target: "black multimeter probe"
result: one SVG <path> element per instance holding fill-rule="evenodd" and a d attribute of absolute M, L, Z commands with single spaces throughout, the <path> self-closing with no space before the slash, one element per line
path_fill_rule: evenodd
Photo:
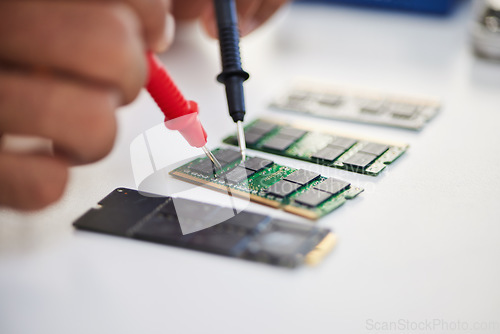
<path fill-rule="evenodd" d="M 242 159 L 245 160 L 246 154 L 246 147 L 243 127 L 243 123 L 245 114 L 245 103 L 243 86 L 243 82 L 249 78 L 249 74 L 242 69 L 239 45 L 239 35 L 238 20 L 236 10 L 236 6 L 234 0 L 214 0 L 214 7 L 216 16 L 220 46 L 222 66 L 222 72 L 218 75 L 217 80 L 225 85 L 228 108 L 230 116 L 237 125 L 238 141 Z"/>

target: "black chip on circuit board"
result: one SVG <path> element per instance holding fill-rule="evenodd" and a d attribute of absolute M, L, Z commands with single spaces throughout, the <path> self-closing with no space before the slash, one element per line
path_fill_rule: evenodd
<path fill-rule="evenodd" d="M 357 141 L 353 139 L 344 137 L 336 137 L 327 145 L 329 145 L 342 148 L 345 150 L 346 150 L 352 147 Z"/>
<path fill-rule="evenodd" d="M 333 178 L 329 178 L 314 186 L 314 190 L 315 189 L 335 195 L 346 189 L 350 186 L 350 183 L 340 180 Z"/>
<path fill-rule="evenodd" d="M 230 149 L 221 149 L 214 153 L 215 158 L 222 164 L 224 165 L 228 165 L 236 161 L 241 159 L 241 153 L 238 151 Z"/>
<path fill-rule="evenodd" d="M 304 185 L 314 180 L 320 176 L 320 174 L 302 169 L 298 169 L 292 173 L 287 176 L 284 180 L 302 185 Z"/>
<path fill-rule="evenodd" d="M 342 155 L 345 151 L 344 149 L 338 148 L 332 146 L 328 146 L 324 148 L 313 154 L 311 157 L 317 159 L 325 161 L 332 162 Z"/>
<path fill-rule="evenodd" d="M 265 134 L 257 132 L 249 131 L 245 131 L 245 141 L 247 145 L 254 145 L 260 141 L 265 135 Z"/>
<path fill-rule="evenodd" d="M 360 152 L 372 154 L 377 156 L 377 157 L 381 155 L 386 152 L 389 148 L 389 146 L 384 144 L 372 143 L 367 143 L 369 144 L 365 144 L 361 149 Z"/>
<path fill-rule="evenodd" d="M 360 152 L 359 152 L 342 162 L 347 166 L 356 169 L 365 169 L 371 165 L 377 158 L 377 156 L 376 155 Z"/>
<path fill-rule="evenodd" d="M 256 121 L 258 122 L 253 123 L 249 129 L 250 131 L 259 132 L 265 134 L 269 133 L 277 127 L 277 124 L 272 123 L 260 120 Z"/>
<path fill-rule="evenodd" d="M 252 170 L 256 172 L 258 172 L 268 167 L 274 163 L 270 160 L 257 157 L 253 157 L 244 161 L 241 165 L 247 169 Z"/>
<path fill-rule="evenodd" d="M 294 138 L 292 139 L 297 140 L 304 136 L 307 132 L 307 131 L 295 128 L 289 127 L 284 127 L 282 128 L 281 128 L 278 134 L 278 136 L 285 137 Z"/>
<path fill-rule="evenodd" d="M 214 164 L 209 160 L 205 159 L 200 162 L 194 165 L 190 166 L 190 170 L 194 172 L 198 173 L 204 176 L 210 177 L 216 174 L 216 168 Z"/>
<path fill-rule="evenodd" d="M 279 197 L 285 197 L 291 194 L 301 187 L 302 185 L 284 180 L 281 180 L 267 188 L 267 192 L 272 195 Z"/>
<path fill-rule="evenodd" d="M 242 182 L 247 179 L 255 173 L 255 171 L 244 168 L 237 166 L 237 167 L 231 170 L 227 173 L 224 175 L 224 179 L 227 180 L 228 183 L 233 184 L 237 184 Z"/>
<path fill-rule="evenodd" d="M 298 196 L 294 198 L 295 202 L 311 207 L 316 207 L 333 196 L 332 194 L 314 189 L 308 189 L 308 190 Z"/>
<path fill-rule="evenodd" d="M 271 138 L 264 143 L 263 147 L 269 149 L 282 152 L 286 150 L 296 142 L 296 138 L 285 137 L 281 137 L 283 136 L 276 135 Z"/>

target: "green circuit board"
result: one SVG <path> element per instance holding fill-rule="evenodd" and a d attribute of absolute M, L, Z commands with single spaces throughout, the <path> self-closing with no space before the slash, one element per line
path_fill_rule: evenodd
<path fill-rule="evenodd" d="M 335 178 L 327 178 L 317 173 L 301 169 L 297 169 L 275 163 L 271 160 L 250 156 L 242 163 L 239 151 L 228 149 L 218 149 L 213 151 L 216 158 L 221 162 L 222 170 L 218 172 L 208 158 L 198 158 L 170 172 L 171 176 L 199 185 L 222 192 L 227 192 L 239 197 L 249 197 L 251 201 L 263 204 L 314 220 L 326 215 L 342 205 L 349 199 L 354 198 L 364 190 L 353 186 L 349 183 Z"/>
<path fill-rule="evenodd" d="M 247 147 L 257 150 L 297 159 L 367 175 L 376 176 L 390 164 L 397 159 L 408 149 L 409 145 L 381 142 L 328 131 L 321 131 L 295 124 L 290 124 L 268 119 L 258 119 L 245 126 L 245 134 Z M 224 139 L 225 144 L 238 145 L 236 136 L 232 135 Z"/>

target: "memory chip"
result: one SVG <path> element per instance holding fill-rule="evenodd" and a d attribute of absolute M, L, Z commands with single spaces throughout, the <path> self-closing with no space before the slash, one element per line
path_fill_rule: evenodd
<path fill-rule="evenodd" d="M 318 100 L 318 103 L 322 105 L 333 107 L 337 107 L 342 104 L 343 100 L 341 96 L 337 95 L 323 95 L 325 96 L 321 96 Z"/>
<path fill-rule="evenodd" d="M 245 141 L 247 145 L 254 145 L 260 141 L 260 140 L 266 135 L 261 133 L 250 131 L 245 131 Z"/>
<path fill-rule="evenodd" d="M 313 158 L 331 162 L 335 161 L 335 160 L 345 152 L 345 150 L 340 148 L 336 148 L 331 146 L 328 146 L 324 148 L 315 153 L 311 156 Z"/>
<path fill-rule="evenodd" d="M 284 151 L 286 150 L 296 142 L 296 139 L 287 137 L 282 137 L 278 135 L 276 135 L 271 138 L 264 143 L 263 147 L 273 150 L 278 151 Z"/>
<path fill-rule="evenodd" d="M 304 136 L 307 132 L 307 131 L 291 127 L 284 127 L 280 129 L 278 133 L 278 136 L 285 137 L 293 138 L 293 139 L 297 140 Z"/>
<path fill-rule="evenodd" d="M 376 160 L 377 156 L 371 154 L 360 152 L 358 152 L 343 162 L 346 165 L 353 168 L 358 169 L 365 169 Z"/>
<path fill-rule="evenodd" d="M 291 194 L 301 187 L 302 185 L 284 180 L 281 180 L 267 188 L 267 192 L 272 195 L 279 197 L 285 197 Z"/>
<path fill-rule="evenodd" d="M 237 167 L 231 170 L 226 174 L 224 175 L 224 179 L 229 183 L 233 184 L 237 184 L 242 182 L 247 179 L 255 173 L 255 171 L 244 168 L 237 166 Z"/>
<path fill-rule="evenodd" d="M 366 100 L 359 101 L 359 103 L 361 107 L 361 111 L 367 113 L 376 114 L 380 112 L 382 112 L 383 100 L 381 100 L 375 99 L 377 100 L 369 99 L 364 99 Z"/>
<path fill-rule="evenodd" d="M 367 143 L 369 144 L 365 144 L 360 150 L 360 152 L 372 154 L 377 156 L 377 157 L 381 155 L 389 149 L 389 146 L 383 144 L 373 143 Z"/>
<path fill-rule="evenodd" d="M 284 180 L 302 185 L 309 183 L 314 180 L 320 176 L 320 174 L 302 169 L 298 169 L 286 177 Z"/>
<path fill-rule="evenodd" d="M 273 161 L 270 160 L 257 157 L 247 159 L 240 165 L 247 169 L 252 170 L 256 172 L 258 172 L 273 164 Z"/>
<path fill-rule="evenodd" d="M 264 134 L 264 135 L 270 132 L 276 128 L 278 126 L 277 125 L 273 123 L 260 120 L 256 122 L 252 124 L 252 125 L 249 129 L 250 131 L 257 132 Z"/>
<path fill-rule="evenodd" d="M 221 149 L 214 153 L 215 158 L 222 164 L 227 165 L 241 159 L 241 153 L 238 151 L 230 149 Z"/>
<path fill-rule="evenodd" d="M 400 118 L 406 118 L 408 119 L 412 117 L 417 111 L 417 106 L 411 104 L 403 103 L 393 103 L 388 106 L 388 108 L 389 112 L 393 115 Z"/>
<path fill-rule="evenodd" d="M 334 146 L 342 148 L 345 150 L 346 150 L 352 147 L 357 141 L 351 138 L 341 137 L 336 137 L 334 140 L 329 143 L 330 146 Z"/>
<path fill-rule="evenodd" d="M 294 198 L 295 202 L 311 207 L 316 207 L 327 200 L 333 196 L 332 194 L 314 189 L 310 189 L 305 192 Z"/>
<path fill-rule="evenodd" d="M 315 264 L 330 251 L 336 241 L 330 230 L 307 224 L 299 224 L 281 220 L 276 220 L 271 217 L 246 211 L 239 212 L 231 218 L 192 232 L 186 233 L 184 229 L 185 215 L 192 219 L 200 221 L 224 217 L 224 212 L 236 212 L 234 208 L 225 208 L 214 205 L 188 200 L 141 193 L 135 190 L 122 188 L 114 191 L 105 198 L 99 208 L 92 208 L 74 222 L 74 226 L 81 229 L 121 236 L 140 241 L 146 241 L 232 257 L 292 268 L 305 263 Z M 116 225 L 113 221 L 121 221 L 121 225 Z M 175 252 L 170 256 L 176 256 Z M 100 226 L 99 230 L 94 228 Z"/>
<path fill-rule="evenodd" d="M 205 159 L 195 165 L 192 165 L 190 168 L 192 171 L 200 174 L 204 176 L 210 177 L 216 174 L 216 168 L 214 164 L 209 160 Z"/>
<path fill-rule="evenodd" d="M 350 186 L 350 183 L 340 180 L 333 178 L 329 178 L 314 186 L 314 190 L 315 189 L 335 195 L 346 189 Z"/>

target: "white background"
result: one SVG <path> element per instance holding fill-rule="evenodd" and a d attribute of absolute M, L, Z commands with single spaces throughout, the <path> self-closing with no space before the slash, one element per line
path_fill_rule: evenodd
<path fill-rule="evenodd" d="M 390 92 L 440 97 L 445 105 L 440 114 L 421 132 L 335 121 L 315 120 L 336 130 L 409 143 L 412 148 L 377 178 L 309 165 L 306 167 L 326 175 L 340 177 L 367 189 L 362 195 L 316 223 L 334 229 L 340 242 L 319 267 L 288 270 L 181 249 L 74 230 L 71 223 L 115 187 L 135 187 L 129 146 L 134 138 L 163 121 L 149 95 L 143 93 L 136 102 L 117 113 L 120 127 L 115 149 L 109 157 L 93 165 L 72 169 L 70 184 L 62 201 L 41 213 L 22 214 L 3 209 L 0 213 L 0 333 L 369 333 L 369 324 L 403 320 L 418 322 L 436 319 L 451 323 L 500 322 L 500 178 L 498 174 L 500 146 L 500 65 L 476 59 L 470 50 L 468 33 L 472 9 L 466 4 L 448 18 L 318 5 L 293 5 L 242 44 L 243 64 L 252 76 L 246 87 L 249 120 L 261 115 L 311 121 L 315 119 L 267 110 L 268 101 L 296 76 L 312 77 L 343 84 Z M 200 102 L 201 118 L 209 135 L 209 146 L 215 148 L 235 128 L 226 113 L 224 90 L 214 79 L 220 70 L 218 44 L 206 38 L 195 26 L 183 26 L 172 49 L 162 57 L 185 95 Z M 202 153 L 189 148 L 178 134 L 168 133 L 159 157 L 165 165 Z M 300 222 L 307 220 L 251 203 L 250 209 Z M 303 167 L 295 160 L 273 157 L 276 162 Z M 488 333 L 500 333 L 500 325 Z"/>

